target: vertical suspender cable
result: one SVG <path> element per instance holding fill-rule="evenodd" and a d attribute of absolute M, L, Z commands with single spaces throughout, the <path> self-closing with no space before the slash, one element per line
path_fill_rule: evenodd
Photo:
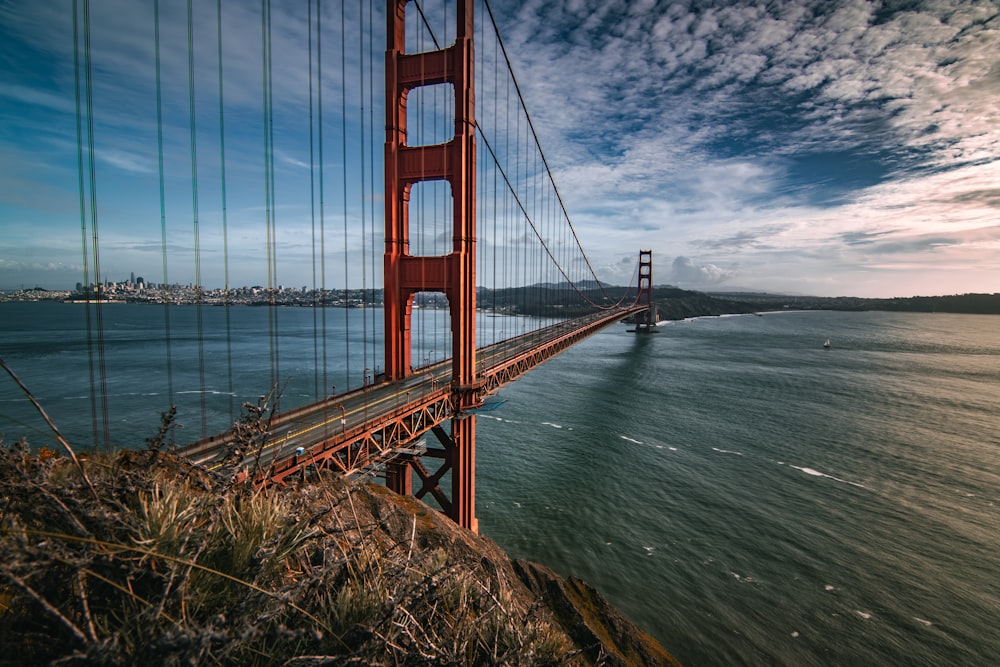
<path fill-rule="evenodd" d="M 543 260 L 541 248 L 535 248 L 538 259 L 532 258 L 532 272 L 534 279 L 536 297 L 536 309 L 543 325 L 544 319 L 542 305 L 542 292 L 543 288 L 541 276 L 541 263 Z M 539 195 L 538 176 L 537 153 L 532 153 L 533 161 L 531 172 L 532 217 L 536 220 L 539 220 Z"/>
<path fill-rule="evenodd" d="M 427 247 L 426 227 L 424 231 L 425 250 L 422 254 L 438 255 L 438 225 L 439 221 L 438 200 L 439 193 L 443 190 L 448 191 L 439 183 L 431 183 L 429 187 L 431 191 L 430 248 Z M 430 126 L 423 134 L 422 144 L 432 143 L 436 137 L 439 119 L 438 106 L 438 95 L 431 89 L 427 89 L 431 99 L 431 109 L 429 115 L 429 123 L 425 115 L 425 127 Z M 441 351 L 441 346 L 439 336 L 439 311 L 437 307 L 437 300 L 435 297 L 431 326 L 431 339 L 437 356 L 432 359 L 432 363 L 446 356 Z M 427 106 L 426 95 L 422 103 Z M 439 48 L 437 44 L 435 38 L 435 46 Z"/>
<path fill-rule="evenodd" d="M 534 156 L 530 149 L 529 143 L 526 135 L 524 147 L 525 171 L 524 184 L 524 202 L 528 211 L 525 222 L 534 222 L 536 218 L 533 208 L 535 196 L 534 183 L 534 167 L 530 162 Z M 533 280 L 534 263 L 533 250 L 528 243 L 527 227 L 525 227 L 523 260 L 524 264 L 524 278 L 529 300 L 532 306 L 533 315 L 537 315 L 537 282 Z"/>
<path fill-rule="evenodd" d="M 268 310 L 268 324 L 271 382 L 271 390 L 276 389 L 280 378 L 277 321 L 275 234 L 273 147 L 273 96 L 272 77 L 270 0 L 262 0 L 261 14 L 262 28 L 262 91 L 264 146 L 265 215 L 266 256 L 267 270 Z"/>
<path fill-rule="evenodd" d="M 551 297 L 551 291 L 548 280 L 549 276 L 549 264 L 546 259 L 543 249 L 539 248 L 539 278 L 545 286 L 543 294 L 543 305 L 549 305 Z M 553 245 L 550 233 L 550 226 L 546 208 L 547 200 L 547 191 L 543 188 L 540 193 L 540 199 L 538 208 L 541 219 L 542 234 L 546 244 Z M 543 324 L 551 324 L 552 320 L 553 312 L 551 308 L 546 308 L 546 316 Z"/>
<path fill-rule="evenodd" d="M 432 188 L 431 229 L 431 243 L 430 254 L 435 255 L 439 253 L 438 243 L 440 214 L 438 208 L 440 194 L 447 196 L 448 188 L 443 186 L 439 183 L 433 183 Z M 429 126 L 431 126 L 422 143 L 430 143 L 436 139 L 439 127 L 440 117 L 437 91 L 431 90 L 432 103 Z M 433 361 L 449 356 L 444 353 L 440 337 L 439 314 L 440 310 L 437 306 L 437 298 L 433 307 L 432 336 L 434 349 L 437 353 L 437 357 Z M 444 7 L 443 18 L 443 26 L 447 26 L 446 4 L 442 3 Z M 445 42 L 447 42 L 446 32 L 444 32 Z M 435 39 L 435 47 L 440 48 L 437 44 Z M 455 192 L 452 196 L 458 196 Z"/>
<path fill-rule="evenodd" d="M 508 190 L 504 190 L 504 245 L 502 266 L 504 274 L 503 281 L 506 298 L 505 305 L 508 316 L 511 312 L 511 282 L 508 277 L 510 240 L 509 225 L 509 211 Z M 505 145 L 504 156 L 509 162 L 510 150 L 510 132 L 509 77 L 505 81 L 505 130 L 504 137 Z M 508 338 L 508 321 L 509 317 L 505 317 L 503 323 L 504 339 Z"/>
<path fill-rule="evenodd" d="M 274 369 L 275 383 L 280 382 L 280 331 L 278 319 L 278 291 L 279 284 L 277 270 L 277 243 L 276 239 L 277 215 L 274 156 L 274 115 L 273 92 L 273 41 L 272 32 L 271 1 L 267 0 L 267 83 L 266 96 L 268 124 L 267 128 L 268 138 L 268 177 L 270 181 L 270 231 L 269 246 L 271 250 L 269 272 L 272 277 L 269 305 L 269 311 L 273 341 Z M 276 394 L 276 399 L 280 399 L 280 389 Z"/>
<path fill-rule="evenodd" d="M 424 244 L 425 216 L 425 206 L 424 197 L 414 197 L 415 192 L 425 193 L 426 188 L 417 183 L 410 183 L 409 215 L 406 224 L 406 239 L 409 246 L 406 252 L 419 255 L 427 254 Z M 407 98 L 406 111 L 415 107 L 416 127 L 412 127 L 407 119 L 405 142 L 409 147 L 424 142 L 425 129 L 424 124 L 424 104 L 416 105 L 417 99 L 414 90 L 410 90 Z M 419 365 L 427 365 L 428 357 L 427 341 L 424 312 L 417 310 L 416 317 L 417 346 L 422 352 L 421 360 L 416 363 Z M 413 33 L 416 37 L 416 52 L 425 52 L 425 32 L 414 27 Z M 415 306 L 421 306 L 426 300 L 426 296 L 422 291 L 409 296 L 413 301 Z M 431 30 L 420 2 L 416 0 L 414 3 L 429 33 Z M 424 172 L 425 157 L 421 153 L 421 177 Z M 423 286 L 423 268 L 421 268 L 421 286 Z M 416 234 L 413 233 L 414 222 L 417 228 Z M 420 60 L 421 67 L 424 68 L 424 61 Z M 416 203 L 416 215 L 412 214 Z M 407 30 L 407 35 L 412 31 Z"/>
<path fill-rule="evenodd" d="M 519 225 L 515 224 L 514 229 L 514 246 L 513 271 L 512 282 L 517 283 L 517 307 L 520 312 L 523 308 L 523 288 L 520 284 L 523 278 L 520 274 L 520 240 Z M 520 117 L 516 116 L 515 122 L 514 161 L 515 166 L 514 171 L 514 183 L 519 186 L 520 182 Z"/>
<path fill-rule="evenodd" d="M 493 169 L 492 190 L 492 250 L 493 254 L 492 265 L 492 308 L 494 316 L 492 319 L 493 341 L 497 343 L 496 324 L 498 319 L 497 314 L 497 293 L 500 286 L 497 282 L 497 216 L 498 170 L 495 165 Z M 496 56 L 496 43 L 494 40 L 494 66 L 493 89 L 493 124 L 494 132 L 498 132 L 498 72 Z M 481 19 L 484 23 L 481 11 L 480 13 Z"/>
<path fill-rule="evenodd" d="M 229 416 L 230 423 L 235 421 L 232 356 L 231 313 L 231 304 L 228 249 L 228 227 L 227 214 L 226 167 L 223 74 L 222 19 L 221 0 L 217 0 L 216 12 L 217 16 L 218 80 L 220 147 L 220 163 L 221 201 L 223 244 L 224 292 L 225 329 L 226 340 L 227 386 Z"/>
<path fill-rule="evenodd" d="M 406 224 L 406 238 L 408 245 L 407 253 L 420 255 L 425 254 L 424 240 L 425 218 L 424 214 L 425 208 L 424 196 L 414 197 L 416 192 L 424 193 L 426 189 L 418 183 L 410 183 L 409 215 Z M 410 90 L 407 98 L 406 111 L 416 107 L 415 119 L 416 123 L 414 128 L 407 119 L 405 142 L 409 147 L 423 142 L 424 132 L 424 104 L 416 105 L 417 99 L 414 90 Z M 415 326 L 417 334 L 417 347 L 422 351 L 421 365 L 427 365 L 428 354 L 426 340 L 425 318 L 423 311 L 417 311 L 417 321 Z M 416 52 L 425 52 L 425 33 L 415 27 L 413 33 L 416 37 Z M 426 301 L 425 296 L 421 291 L 409 296 L 413 301 L 415 306 L 420 306 Z M 420 2 L 416 0 L 414 3 L 428 31 L 431 30 Z M 421 153 L 421 175 L 423 175 L 425 159 Z M 421 268 L 421 286 L 423 286 L 423 268 Z M 413 233 L 414 222 L 417 228 L 416 234 Z M 420 60 L 421 67 L 424 68 L 424 61 Z M 412 214 L 416 203 L 416 215 Z M 407 35 L 412 32 L 407 29 Z"/>
<path fill-rule="evenodd" d="M 202 309 L 203 303 L 203 289 L 201 277 L 198 186 L 194 68 L 193 15 L 193 0 L 188 0 L 187 5 L 188 96 L 189 110 L 191 177 L 194 253 L 195 286 L 199 384 L 201 423 L 201 438 L 207 437 L 207 415 L 205 385 L 204 330 Z"/>
<path fill-rule="evenodd" d="M 159 0 L 154 0 L 154 35 L 155 57 L 157 139 L 161 242 L 161 295 L 164 311 L 164 329 L 168 401 L 171 406 L 175 406 L 172 370 L 172 351 L 170 309 L 165 202 L 162 95 L 159 17 Z"/>
<path fill-rule="evenodd" d="M 368 7 L 368 153 L 372 158 L 368 161 L 369 181 L 374 191 L 375 185 L 375 38 L 375 4 L 373 0 L 369 0 Z M 372 303 L 375 304 L 375 269 L 377 256 L 375 252 L 375 196 L 370 197 L 371 215 L 368 220 L 372 230 L 367 239 L 370 245 L 371 261 L 369 265 L 371 271 Z M 376 359 L 377 355 L 375 342 L 376 318 L 375 307 L 370 312 L 372 331 L 372 360 Z M 385 364 L 383 359 L 383 369 Z"/>
<path fill-rule="evenodd" d="M 515 268 L 520 291 L 520 299 L 523 309 L 527 311 L 527 283 L 523 268 L 522 250 L 525 250 L 524 242 L 527 237 L 526 231 L 522 227 L 528 216 L 525 215 L 523 220 L 519 222 L 515 250 Z M 521 169 L 522 151 L 520 128 L 520 114 L 516 119 L 516 157 L 515 182 L 518 188 L 523 188 L 523 179 L 525 179 L 526 167 L 523 173 Z M 520 325 L 520 332 L 524 333 L 526 322 L 523 316 L 519 321 Z M 524 157 L 526 165 L 526 155 Z"/>
<path fill-rule="evenodd" d="M 90 23 L 89 0 L 84 0 L 84 53 L 88 167 L 91 228 L 92 239 L 91 250 L 95 278 L 100 281 L 99 241 L 96 187 L 96 164 L 94 140 L 93 86 L 91 46 L 90 48 Z M 110 436 L 103 317 L 102 303 L 99 297 L 95 302 L 97 338 L 98 368 L 101 402 L 101 417 L 105 450 L 110 449 Z"/>
<path fill-rule="evenodd" d="M 531 179 L 530 183 L 526 183 L 527 195 L 530 199 L 529 204 L 531 212 L 530 221 L 534 222 L 538 220 L 537 160 L 537 153 L 531 150 L 530 146 L 526 141 L 526 160 L 529 154 L 532 161 L 529 171 Z M 542 252 L 540 248 L 531 246 L 531 256 L 527 252 L 529 247 L 526 241 L 526 269 L 533 285 L 536 318 L 541 317 L 540 300 L 541 302 L 540 291 L 541 287 L 539 278 L 536 273 L 538 264 L 535 259 L 535 253 Z M 531 327 L 538 327 L 537 318 Z"/>
<path fill-rule="evenodd" d="M 325 262 L 326 257 L 325 246 L 325 191 L 324 168 L 323 107 L 322 46 L 322 9 L 321 0 L 317 0 L 316 25 L 317 90 L 317 142 L 319 171 L 318 175 L 319 187 L 320 245 L 320 279 L 321 289 L 320 294 L 322 350 L 322 372 L 324 393 L 328 388 L 332 395 L 335 391 L 333 386 L 329 384 L 328 369 L 327 340 L 327 296 Z"/>
<path fill-rule="evenodd" d="M 447 207 L 448 188 L 440 185 L 433 184 L 422 190 L 430 189 L 431 205 L 430 244 L 428 240 L 425 197 L 421 198 L 418 210 L 418 231 L 417 236 L 420 240 L 420 247 L 415 250 L 421 254 L 438 254 L 438 193 L 445 201 L 444 207 Z M 433 346 L 425 358 L 430 363 L 434 363 L 449 356 L 451 337 L 446 337 L 444 343 L 440 338 L 446 334 L 439 327 L 439 312 L 435 307 L 430 324 L 431 330 L 429 336 L 426 331 L 428 324 L 424 313 L 418 320 L 418 337 L 421 347 L 427 352 L 428 339 Z M 426 144 L 435 139 L 439 130 L 446 135 L 448 118 L 447 106 L 442 114 L 438 114 L 438 95 L 430 91 L 433 97 L 431 118 L 428 124 L 425 111 L 426 100 L 423 100 L 418 110 L 418 121 L 419 133 L 416 138 L 419 144 Z M 414 2 L 424 29 L 416 28 L 418 53 L 425 51 L 425 40 L 428 36 L 437 50 L 443 49 L 419 1 Z M 447 42 L 447 9 L 445 5 L 443 15 L 443 33 Z M 438 121 L 442 122 L 442 127 L 436 126 Z M 453 227 L 457 221 L 452 220 Z M 458 195 L 451 193 L 453 197 Z"/>
<path fill-rule="evenodd" d="M 314 123 L 313 70 L 313 34 L 314 28 L 312 16 L 313 6 L 313 0 L 307 0 L 307 35 L 308 65 L 309 143 L 309 172 L 311 235 L 312 265 L 312 275 L 311 292 L 312 296 L 314 393 L 315 400 L 320 401 L 325 395 L 325 381 L 320 385 L 319 341 L 317 302 L 316 213 L 315 184 Z"/>
<path fill-rule="evenodd" d="M 269 170 L 269 154 L 270 150 L 268 128 L 269 123 L 267 94 L 268 88 L 268 33 L 267 18 L 268 0 L 261 0 L 262 105 L 262 121 L 264 148 L 264 162 L 263 169 L 265 204 L 265 237 L 267 280 L 267 291 L 272 292 L 271 255 L 272 250 L 270 233 L 271 217 L 271 200 Z M 274 356 L 274 339 L 273 322 L 269 313 L 268 318 L 270 382 L 272 389 L 276 384 L 276 362 Z"/>
<path fill-rule="evenodd" d="M 554 311 L 551 307 L 552 289 L 549 280 L 549 274 L 550 258 L 546 257 L 545 247 L 550 247 L 550 252 L 555 250 L 555 245 L 551 237 L 551 229 L 547 212 L 548 192 L 544 185 L 539 185 L 538 204 L 537 208 L 540 219 L 539 225 L 543 241 L 541 246 L 536 249 L 539 255 L 538 260 L 539 281 L 543 284 L 542 295 L 542 303 L 545 316 L 542 324 L 547 325 L 552 323 Z"/>
<path fill-rule="evenodd" d="M 358 9 L 359 31 L 359 84 L 360 132 L 359 137 L 361 165 L 360 174 L 360 190 L 358 194 L 361 212 L 361 257 L 362 265 L 361 269 L 362 287 L 362 347 L 364 368 L 369 368 L 368 327 L 367 312 L 368 306 L 367 285 L 367 258 L 366 254 L 367 236 L 367 221 L 366 194 L 367 176 L 365 170 L 367 160 L 365 141 L 366 124 L 365 117 L 365 79 L 364 74 L 365 64 L 363 0 L 360 0 Z"/>
<path fill-rule="evenodd" d="M 369 237 L 370 249 L 370 264 L 373 306 L 375 302 L 376 268 L 376 229 L 375 225 L 376 213 L 374 191 L 376 182 L 375 177 L 375 140 L 376 130 L 374 109 L 375 101 L 375 66 L 376 54 L 375 45 L 374 0 L 368 0 L 369 24 L 368 42 L 369 46 L 369 88 L 369 153 L 371 157 L 369 164 L 371 186 L 373 190 L 369 199 L 370 212 L 369 223 L 371 225 Z M 372 339 L 371 343 L 373 360 L 378 360 L 377 349 L 375 344 L 376 332 L 376 308 L 370 309 Z"/>
<path fill-rule="evenodd" d="M 566 225 L 559 224 L 561 238 L 562 256 L 560 263 L 563 266 L 568 266 L 569 250 L 566 235 Z M 560 282 L 563 286 L 564 293 L 561 301 L 568 306 L 571 295 L 571 288 L 567 281 L 565 280 Z M 556 219 L 559 220 L 558 212 L 556 212 Z"/>
<path fill-rule="evenodd" d="M 348 387 L 351 382 L 350 355 L 350 291 L 348 265 L 348 201 L 347 154 L 347 94 L 346 71 L 346 51 L 345 0 L 341 1 L 341 103 L 342 156 L 343 190 L 343 214 L 344 292 L 345 308 L 344 315 L 345 337 L 345 352 L 346 372 Z"/>
<path fill-rule="evenodd" d="M 89 271 L 90 264 L 87 235 L 87 203 L 84 166 L 82 97 L 80 77 L 79 11 L 78 2 L 73 0 L 73 30 L 74 72 L 78 174 L 78 186 L 80 215 L 83 283 L 86 296 L 85 319 L 90 388 L 91 418 L 93 442 L 95 449 L 99 446 L 97 407 L 97 394 L 95 379 L 90 299 L 91 289 Z"/>
<path fill-rule="evenodd" d="M 544 261 L 544 221 L 542 205 L 542 192 L 538 182 L 538 166 L 537 153 L 533 151 L 532 182 L 533 201 L 532 205 L 533 217 L 540 230 L 543 245 L 534 249 L 535 256 L 532 257 L 534 275 L 537 287 L 536 289 L 538 309 L 540 320 L 537 326 L 544 326 L 547 318 L 544 306 L 544 283 L 543 279 Z"/>
<path fill-rule="evenodd" d="M 454 230 L 457 222 L 454 218 L 454 207 L 448 207 L 450 187 L 442 184 L 435 194 L 433 238 L 434 255 L 438 255 L 442 251 L 439 247 L 439 235 L 451 240 L 451 245 L 445 244 L 446 249 L 453 246 Z M 434 307 L 434 323 L 435 349 L 439 350 L 438 358 L 442 359 L 452 357 L 454 352 L 451 348 L 452 337 L 444 332 L 444 327 L 440 325 L 439 319 L 444 319 L 444 324 L 448 324 L 448 317 L 439 318 L 440 308 Z M 438 94 L 433 94 L 433 118 L 436 126 L 440 122 L 441 136 L 447 136 L 448 132 L 449 118 L 453 129 L 455 115 L 454 108 L 449 115 L 449 105 L 447 99 L 442 101 L 440 114 L 438 108 Z M 442 32 L 445 44 L 448 44 L 448 29 L 449 23 L 447 2 L 443 2 Z M 445 227 L 442 216 L 451 208 L 452 227 L 450 235 Z M 441 195 L 441 214 L 437 211 L 438 199 L 437 192 Z M 451 192 L 452 198 L 459 198 L 459 193 Z M 468 202 L 465 204 L 474 206 L 476 202 Z M 435 129 L 435 137 L 439 131 Z"/>

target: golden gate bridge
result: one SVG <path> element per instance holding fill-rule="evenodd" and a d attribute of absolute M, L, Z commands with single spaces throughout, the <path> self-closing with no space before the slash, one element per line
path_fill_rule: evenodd
<path fill-rule="evenodd" d="M 136 222 L 132 233 L 159 247 L 159 266 L 150 266 L 162 291 L 164 364 L 169 400 L 174 403 L 173 369 L 179 364 L 198 364 L 201 395 L 221 380 L 205 370 L 205 272 L 222 279 L 223 308 L 247 307 L 230 303 L 231 276 L 248 253 L 263 279 L 270 341 L 266 386 L 279 387 L 287 376 L 280 354 L 283 275 L 310 276 L 313 322 L 315 396 L 301 405 L 284 404 L 253 451 L 238 451 L 235 432 L 209 433 L 202 398 L 201 438 L 178 451 L 200 465 L 231 468 L 258 483 L 280 483 L 315 466 L 350 474 L 378 468 L 393 491 L 432 499 L 459 524 L 476 531 L 475 494 L 476 415 L 501 387 L 601 328 L 634 317 L 636 332 L 648 331 L 655 322 L 651 250 L 639 251 L 630 289 L 614 293 L 599 280 L 580 243 L 542 148 L 490 5 L 475 0 L 333 3 L 311 0 L 291 13 L 262 0 L 258 10 L 243 3 L 187 3 L 185 14 L 173 14 L 154 0 L 147 23 L 134 28 L 149 35 L 150 66 L 134 68 L 135 105 L 155 118 L 155 131 L 110 127 L 101 116 L 101 24 L 91 16 L 89 2 L 73 2 L 73 43 L 80 221 L 85 286 L 101 277 L 108 244 L 100 232 L 123 194 L 106 190 L 109 177 L 101 166 L 102 141 L 117 130 L 156 158 L 143 187 L 157 193 L 159 225 Z M 109 446 L 106 346 L 101 292 L 87 289 L 87 327 L 95 442 Z M 168 287 L 178 271 L 193 276 L 194 331 L 180 330 Z M 332 307 L 356 310 L 361 323 L 347 327 L 346 340 L 332 340 L 326 319 Z M 414 309 L 434 294 L 443 295 L 442 326 L 415 325 Z M 353 347 L 363 349 L 363 369 L 349 367 L 334 381 L 330 360 Z M 518 317 L 517 331 L 494 331 L 499 315 Z M 227 310 L 225 335 L 231 386 L 233 333 Z M 197 352 L 180 358 L 178 338 L 195 339 Z M 493 326 L 488 344 L 480 345 L 477 330 Z M 352 294 L 358 295 L 334 304 L 330 293 Z M 239 245 L 248 236 L 257 254 Z"/>

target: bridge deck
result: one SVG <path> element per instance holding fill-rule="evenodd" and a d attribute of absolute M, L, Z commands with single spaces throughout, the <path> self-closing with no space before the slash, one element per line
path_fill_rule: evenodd
<path fill-rule="evenodd" d="M 418 370 L 403 380 L 376 384 L 276 415 L 262 441 L 239 443 L 232 430 L 199 441 L 181 449 L 180 453 L 195 463 L 216 470 L 226 467 L 262 482 L 279 482 L 307 466 L 324 465 L 345 474 L 354 473 L 402 453 L 420 436 L 446 420 L 463 416 L 456 413 L 451 376 L 451 359 Z M 474 388 L 480 401 L 529 370 L 602 328 L 642 310 L 644 306 L 602 312 L 562 322 L 481 348 L 477 351 L 478 381 Z"/>

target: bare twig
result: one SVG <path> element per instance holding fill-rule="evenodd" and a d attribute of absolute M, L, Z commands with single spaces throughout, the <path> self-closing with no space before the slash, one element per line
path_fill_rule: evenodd
<path fill-rule="evenodd" d="M 58 428 L 45 411 L 27 387 L 1 357 L 0 360 L 0 366 L 6 371 L 37 410 L 52 430 L 58 441 L 66 450 L 80 471 L 88 486 L 96 498 L 97 493 L 82 464 L 69 444 L 61 434 Z"/>
<path fill-rule="evenodd" d="M 136 594 L 130 587 L 128 588 L 92 570 L 86 569 L 80 571 L 97 579 L 123 593 L 132 599 L 137 601 L 148 607 L 154 607 L 153 603 Z M 161 611 L 157 615 L 166 619 L 172 623 L 177 624 L 177 620 L 165 612 Z"/>
<path fill-rule="evenodd" d="M 482 590 L 492 599 L 496 606 L 505 616 L 509 616 L 508 611 L 495 594 L 480 580 L 476 579 L 475 581 Z"/>
<path fill-rule="evenodd" d="M 89 605 L 86 589 L 86 577 L 81 569 L 77 573 L 78 582 L 80 593 L 81 604 L 83 611 L 83 615 L 87 622 L 87 628 L 91 641 L 97 642 L 97 636 Z"/>
<path fill-rule="evenodd" d="M 172 556 L 136 546 L 109 542 L 97 539 L 39 530 L 22 530 L 21 533 L 99 546 L 113 550 L 137 553 L 171 562 L 176 562 L 234 582 L 247 588 L 272 598 L 280 600 L 312 621 L 335 638 L 346 648 L 350 648 L 337 633 L 333 632 L 324 622 L 305 609 L 284 599 L 281 595 L 265 589 L 253 583 L 213 568 L 208 567 L 184 558 Z M 0 527 L 0 533 L 13 533 L 10 529 Z M 82 641 L 86 641 L 83 633 L 75 629 Z M 6 575 L 13 578 L 13 575 L 5 571 Z"/>
<path fill-rule="evenodd" d="M 414 514 L 413 519 L 409 548 L 407 556 L 407 563 L 409 563 L 412 555 L 415 538 L 416 526 L 417 517 Z"/>
<path fill-rule="evenodd" d="M 167 437 L 173 429 L 175 425 L 177 406 L 172 404 L 167 412 L 161 413 L 161 422 L 159 430 L 156 436 L 146 440 L 147 445 L 150 451 L 159 452 Z"/>
<path fill-rule="evenodd" d="M 157 611 L 157 616 L 163 612 L 169 594 L 177 577 L 177 572 L 181 564 L 175 561 L 171 564 L 169 577 L 160 598 L 160 602 Z M 192 530 L 189 528 L 185 534 L 183 541 L 177 553 L 183 553 L 192 535 Z M 185 574 L 181 581 L 186 581 L 187 576 L 190 572 L 190 567 L 185 569 Z M 199 554 L 207 542 L 202 543 L 201 549 L 199 549 Z M 193 560 L 197 560 L 197 556 Z"/>
<path fill-rule="evenodd" d="M 87 644 L 87 639 L 83 632 L 71 621 L 55 607 L 36 591 L 26 582 L 22 579 L 8 570 L 4 569 L 3 574 L 10 580 L 24 591 L 46 609 L 49 613 L 57 618 L 79 641 L 85 645 Z"/>
<path fill-rule="evenodd" d="M 26 481 L 30 486 L 43 494 L 59 506 L 65 514 L 83 536 L 88 536 L 91 534 L 78 518 L 63 501 L 44 485 L 38 483 L 30 479 Z"/>
<path fill-rule="evenodd" d="M 429 646 L 440 654 L 443 653 L 442 649 L 434 644 L 430 637 L 423 627 L 409 611 L 401 604 L 397 605 L 397 609 L 410 619 L 412 624 L 423 636 Z M 411 635 L 411 638 L 418 646 L 419 644 L 415 636 L 414 638 L 407 628 L 406 630 L 405 624 L 401 624 L 406 632 Z M 424 656 L 432 660 L 434 656 Z"/>

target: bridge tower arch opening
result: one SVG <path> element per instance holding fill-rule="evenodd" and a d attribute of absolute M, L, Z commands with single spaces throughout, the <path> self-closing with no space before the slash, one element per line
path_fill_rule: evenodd
<path fill-rule="evenodd" d="M 388 381 L 403 380 L 413 372 L 411 325 L 414 295 L 420 292 L 441 292 L 448 298 L 452 339 L 452 399 L 454 414 L 450 435 L 438 427 L 432 430 L 443 446 L 441 469 L 431 474 L 417 457 L 402 457 L 387 464 L 386 486 L 399 493 L 413 493 L 414 470 L 423 481 L 417 497 L 431 492 L 447 514 L 459 524 L 476 532 L 479 526 L 475 514 L 475 415 L 468 412 L 479 405 L 482 386 L 476 375 L 476 219 L 476 155 L 474 99 L 473 0 L 457 0 L 455 41 L 450 46 L 432 51 L 406 53 L 406 0 L 387 0 L 385 196 L 384 306 L 385 318 L 385 374 Z M 452 245 L 448 255 L 413 255 L 410 240 L 410 199 L 415 184 L 427 181 L 446 181 L 450 186 L 452 198 Z M 416 146 L 408 144 L 407 104 L 411 91 L 450 83 L 454 93 L 454 136 L 443 143 Z M 447 498 L 438 485 L 444 473 L 451 471 L 451 499 Z"/>

